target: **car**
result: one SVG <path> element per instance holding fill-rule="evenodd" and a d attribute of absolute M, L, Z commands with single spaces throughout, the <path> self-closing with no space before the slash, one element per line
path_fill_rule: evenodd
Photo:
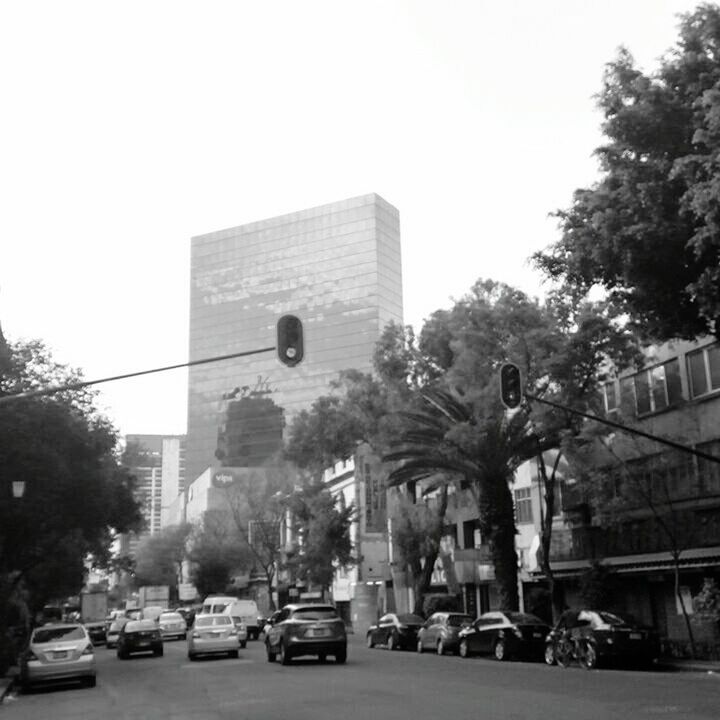
<path fill-rule="evenodd" d="M 459 633 L 459 654 L 464 657 L 482 653 L 492 653 L 497 660 L 506 660 L 518 656 L 540 660 L 544 657 L 545 639 L 550 631 L 550 626 L 535 615 L 525 613 L 504 611 L 485 612 L 469 627 L 463 628 Z"/>
<path fill-rule="evenodd" d="M 241 648 L 246 648 L 247 643 L 249 634 L 248 629 L 244 622 L 242 618 L 238 616 L 231 616 L 233 623 L 234 623 L 238 633 L 238 641 Z"/>
<path fill-rule="evenodd" d="M 238 650 L 239 646 L 238 631 L 230 615 L 216 613 L 214 614 L 200 614 L 196 615 L 193 626 L 187 637 L 187 655 L 190 660 L 195 660 L 199 655 L 225 654 L 236 659 L 239 654 Z"/>
<path fill-rule="evenodd" d="M 269 631 L 273 624 L 274 624 L 281 613 L 281 610 L 277 610 L 272 612 L 270 616 L 266 619 L 262 627 L 262 633 L 265 639 Z"/>
<path fill-rule="evenodd" d="M 235 617 L 240 617 L 247 629 L 248 639 L 258 639 L 261 629 L 258 623 L 258 618 L 260 614 L 256 602 L 250 599 L 241 599 L 231 596 L 207 596 L 203 602 L 201 611 L 203 614 L 222 613 Z"/>
<path fill-rule="evenodd" d="M 84 626 L 90 638 L 94 645 L 106 643 L 106 629 L 107 625 L 105 620 L 101 620 L 99 621 L 90 621 L 83 623 Z"/>
<path fill-rule="evenodd" d="M 93 645 L 86 628 L 81 623 L 56 623 L 42 626 L 33 630 L 27 647 L 20 657 L 20 684 L 24 691 L 37 683 L 53 681 L 79 680 L 89 687 L 96 686 L 96 664 Z"/>
<path fill-rule="evenodd" d="M 650 666 L 656 661 L 660 653 L 660 644 L 659 635 L 653 630 L 640 626 L 630 617 L 622 617 L 615 613 L 600 610 L 582 609 L 574 609 L 564 611 L 546 639 L 545 650 L 545 662 L 550 665 L 556 663 L 556 648 L 560 639 L 567 636 L 585 642 L 585 659 L 588 669 L 611 663 Z"/>
<path fill-rule="evenodd" d="M 381 617 L 376 624 L 370 626 L 366 634 L 367 647 L 371 648 L 379 644 L 385 645 L 389 650 L 404 649 L 415 649 L 417 644 L 417 633 L 426 621 L 418 615 L 389 613 Z"/>
<path fill-rule="evenodd" d="M 106 632 L 106 647 L 109 649 L 116 648 L 118 643 L 119 633 L 123 626 L 129 621 L 128 618 L 122 617 L 118 617 L 111 622 Z"/>
<path fill-rule="evenodd" d="M 462 628 L 470 626 L 473 621 L 472 616 L 464 613 L 442 611 L 432 614 L 418 632 L 416 647 L 418 653 L 422 653 L 426 650 L 434 650 L 439 655 L 443 655 L 449 652 L 455 654 L 459 653 L 459 633 Z"/>
<path fill-rule="evenodd" d="M 161 631 L 156 621 L 143 619 L 139 620 L 130 620 L 119 630 L 117 649 L 117 657 L 121 659 L 128 659 L 132 654 L 152 652 L 156 656 L 163 656 L 164 651 Z"/>
<path fill-rule="evenodd" d="M 302 604 L 289 604 L 282 608 L 274 622 L 269 628 L 265 641 L 268 662 L 274 662 L 278 658 L 283 665 L 287 665 L 297 656 L 316 655 L 322 663 L 331 654 L 337 663 L 342 664 L 346 662 L 347 654 L 347 638 L 345 624 L 334 606 L 329 604 L 304 603 Z"/>
<path fill-rule="evenodd" d="M 180 613 L 172 611 L 167 611 L 160 614 L 157 620 L 158 625 L 162 634 L 163 640 L 173 638 L 186 640 L 187 630 L 187 626 L 185 620 Z"/>

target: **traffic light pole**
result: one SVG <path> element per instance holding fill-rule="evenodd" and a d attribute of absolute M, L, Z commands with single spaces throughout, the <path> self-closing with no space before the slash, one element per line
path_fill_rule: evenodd
<path fill-rule="evenodd" d="M 564 411 L 579 416 L 643 437 L 668 446 L 681 451 L 686 452 L 708 461 L 720 464 L 720 458 L 671 440 L 624 425 L 614 421 L 577 410 L 556 402 L 545 399 L 528 393 L 523 394 L 529 399 Z"/>

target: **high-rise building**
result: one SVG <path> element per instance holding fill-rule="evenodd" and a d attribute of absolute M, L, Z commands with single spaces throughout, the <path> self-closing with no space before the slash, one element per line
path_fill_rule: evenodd
<path fill-rule="evenodd" d="M 283 435 L 294 415 L 330 390 L 330 383 L 341 370 L 353 368 L 369 373 L 375 344 L 389 321 L 403 322 L 399 212 L 375 193 L 192 238 L 191 254 L 190 361 L 275 347 L 277 320 L 286 313 L 298 316 L 304 325 L 304 360 L 295 367 L 282 365 L 273 350 L 231 360 L 193 366 L 189 372 L 187 447 L 187 476 L 190 484 L 209 466 L 261 466 L 280 449 Z"/>

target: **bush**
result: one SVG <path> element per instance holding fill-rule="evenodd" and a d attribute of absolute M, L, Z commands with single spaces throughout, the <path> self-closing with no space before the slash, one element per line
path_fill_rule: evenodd
<path fill-rule="evenodd" d="M 424 597 L 423 611 L 426 618 L 436 612 L 464 612 L 463 605 L 460 596 L 445 594 L 431 594 Z"/>

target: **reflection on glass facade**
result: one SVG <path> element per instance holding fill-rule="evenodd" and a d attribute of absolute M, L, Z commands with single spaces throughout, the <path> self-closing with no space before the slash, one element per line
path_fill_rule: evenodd
<path fill-rule="evenodd" d="M 276 346 L 276 321 L 284 314 L 295 314 L 304 322 L 304 361 L 292 369 L 281 364 L 273 352 L 193 367 L 189 371 L 188 428 L 186 458 L 189 483 L 211 465 L 243 467 L 263 465 L 279 450 L 281 433 L 288 428 L 295 414 L 329 391 L 329 384 L 340 370 L 351 368 L 371 371 L 373 347 L 388 321 L 402 322 L 402 285 L 398 210 L 378 196 L 372 194 L 192 238 L 191 256 L 190 360 Z"/>

